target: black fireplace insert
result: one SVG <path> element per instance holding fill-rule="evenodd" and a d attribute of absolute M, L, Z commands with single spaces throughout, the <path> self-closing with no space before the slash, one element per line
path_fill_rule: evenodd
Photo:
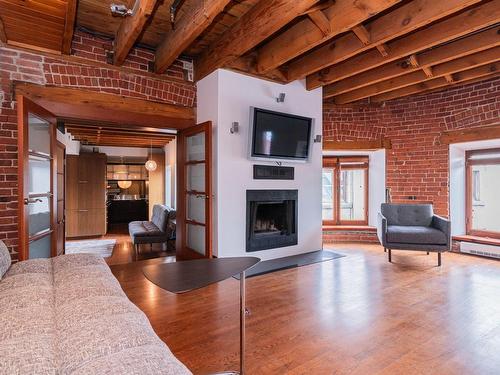
<path fill-rule="evenodd" d="M 249 252 L 296 245 L 298 242 L 297 230 L 298 208 L 298 190 L 247 190 L 246 251 Z"/>

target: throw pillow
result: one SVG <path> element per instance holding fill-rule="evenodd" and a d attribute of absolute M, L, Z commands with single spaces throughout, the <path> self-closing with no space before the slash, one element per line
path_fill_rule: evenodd
<path fill-rule="evenodd" d="M 0 281 L 9 268 L 11 264 L 11 257 L 8 249 L 4 242 L 0 240 Z"/>

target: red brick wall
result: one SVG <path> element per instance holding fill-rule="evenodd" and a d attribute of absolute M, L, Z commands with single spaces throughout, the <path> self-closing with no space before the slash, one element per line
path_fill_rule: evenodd
<path fill-rule="evenodd" d="M 149 50 L 133 49 L 122 68 L 106 64 L 106 51 L 111 50 L 111 41 L 76 32 L 72 46 L 72 57 L 39 54 L 0 46 L 0 239 L 4 240 L 12 254 L 13 260 L 17 259 L 18 234 L 17 227 L 17 120 L 16 103 L 13 96 L 13 81 L 19 81 L 47 85 L 75 87 L 161 102 L 193 107 L 195 103 L 195 89 L 194 84 L 185 80 L 181 62 L 177 60 L 165 74 L 157 75 L 147 72 L 148 62 L 153 60 L 153 55 Z"/>
<path fill-rule="evenodd" d="M 483 82 L 453 87 L 443 91 L 389 101 L 384 106 L 365 103 L 339 106 L 329 106 L 325 108 L 323 121 L 324 135 L 333 137 L 338 140 L 375 139 L 385 136 L 392 141 L 392 149 L 387 152 L 386 159 L 387 187 L 391 189 L 393 202 L 411 202 L 408 197 L 416 196 L 417 201 L 433 202 L 437 214 L 448 216 L 449 210 L 448 198 L 449 190 L 448 146 L 439 143 L 439 135 L 446 130 L 486 126 L 499 122 L 500 109 L 500 78 L 497 77 Z"/>

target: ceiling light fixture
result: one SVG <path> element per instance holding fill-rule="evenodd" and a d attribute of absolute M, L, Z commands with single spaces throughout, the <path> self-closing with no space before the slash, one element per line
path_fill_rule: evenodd
<path fill-rule="evenodd" d="M 131 187 L 132 183 L 132 181 L 126 180 L 121 180 L 123 181 L 118 181 L 118 186 L 122 189 L 127 189 Z"/>
<path fill-rule="evenodd" d="M 152 159 L 152 152 L 153 154 L 152 147 L 152 139 L 151 141 L 151 151 L 150 158 L 146 161 L 145 166 L 146 169 L 151 172 L 156 170 L 157 168 L 157 163 L 153 160 Z"/>

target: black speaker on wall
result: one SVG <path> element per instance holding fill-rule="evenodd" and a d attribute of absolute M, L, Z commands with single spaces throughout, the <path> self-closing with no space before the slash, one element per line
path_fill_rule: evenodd
<path fill-rule="evenodd" d="M 271 166 L 265 165 L 253 165 L 253 178 L 256 179 L 279 180 L 294 180 L 294 167 Z"/>

